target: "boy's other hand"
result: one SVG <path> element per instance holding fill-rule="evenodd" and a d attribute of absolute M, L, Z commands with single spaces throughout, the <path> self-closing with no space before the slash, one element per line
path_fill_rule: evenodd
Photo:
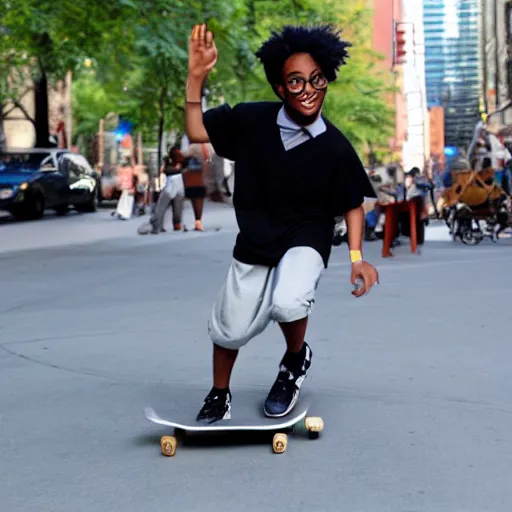
<path fill-rule="evenodd" d="M 351 277 L 351 282 L 354 286 L 358 281 L 361 285 L 351 293 L 356 297 L 360 297 L 368 293 L 373 285 L 379 282 L 379 276 L 377 270 L 369 263 L 365 261 L 359 261 L 352 264 Z"/>

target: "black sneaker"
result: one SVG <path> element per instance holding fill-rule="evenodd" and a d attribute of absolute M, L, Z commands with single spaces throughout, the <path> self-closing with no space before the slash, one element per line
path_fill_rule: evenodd
<path fill-rule="evenodd" d="M 204 404 L 197 416 L 196 421 L 210 424 L 220 420 L 224 420 L 231 419 L 231 395 L 230 391 L 218 390 L 212 387 L 212 389 L 205 399 Z"/>
<path fill-rule="evenodd" d="M 306 373 L 311 364 L 312 352 L 308 344 L 304 343 L 303 349 L 300 355 L 285 354 L 280 364 L 280 370 L 276 380 L 269 393 L 264 405 L 264 412 L 267 417 L 281 417 L 287 415 L 294 407 L 298 400 L 301 385 L 306 377 Z"/>

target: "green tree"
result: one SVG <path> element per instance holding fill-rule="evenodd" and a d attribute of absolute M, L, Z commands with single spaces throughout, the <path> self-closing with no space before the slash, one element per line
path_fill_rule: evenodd
<path fill-rule="evenodd" d="M 98 127 L 98 121 L 112 112 L 117 112 L 122 93 L 115 94 L 107 87 L 98 80 L 94 68 L 80 73 L 80 77 L 74 85 L 73 89 L 72 102 L 74 125 L 74 137 L 87 136 L 97 133 Z"/>
<path fill-rule="evenodd" d="M 26 59 L 22 62 L 12 62 L 10 67 L 2 69 L 2 80 L 4 84 L 11 76 L 24 75 L 27 69 L 33 81 L 35 98 L 35 110 L 36 146 L 47 146 L 49 142 L 48 107 L 48 86 L 63 79 L 68 71 L 75 71 L 84 58 L 97 55 L 106 60 L 105 55 L 121 55 L 124 48 L 123 44 L 130 38 L 130 31 L 125 31 L 123 23 L 125 12 L 130 12 L 125 0 L 111 0 L 107 3 L 100 0 L 62 0 L 55 2 L 48 0 L 1 0 L 4 4 L 2 26 L 9 39 L 0 50 L 4 56 L 5 52 L 21 50 Z M 3 94 L 16 103 L 18 90 L 10 86 Z"/>
<path fill-rule="evenodd" d="M 234 0 L 227 2 L 220 0 L 187 1 L 182 0 L 141 0 L 130 2 L 135 21 L 133 30 L 135 35 L 132 58 L 121 74 L 125 93 L 118 105 L 118 112 L 134 121 L 137 129 L 150 136 L 150 140 L 161 141 L 163 132 L 170 130 L 183 131 L 184 96 L 188 59 L 188 39 L 193 25 L 206 20 L 216 35 L 217 43 L 225 58 L 215 70 L 215 77 L 207 87 L 212 96 L 239 89 L 239 85 L 252 66 L 252 62 L 247 37 L 243 38 L 246 7 L 243 0 Z"/>
<path fill-rule="evenodd" d="M 327 21 L 333 22 L 344 29 L 345 36 L 352 44 L 348 64 L 341 69 L 339 79 L 332 87 L 326 104 L 326 112 L 361 152 L 371 146 L 386 147 L 394 126 L 394 111 L 388 103 L 389 94 L 394 90 L 393 77 L 390 73 L 383 73 L 377 64 L 383 57 L 373 50 L 371 45 L 372 37 L 372 13 L 363 0 L 339 3 L 329 2 L 325 4 Z"/>
<path fill-rule="evenodd" d="M 20 107 L 19 101 L 25 93 L 22 88 L 26 83 L 28 58 L 25 49 L 21 43 L 16 40 L 11 32 L 5 24 L 9 14 L 10 4 L 4 0 L 0 0 L 0 12 L 4 13 L 0 21 L 0 150 L 5 149 L 6 141 L 3 123 L 4 119 L 16 109 Z"/>
<path fill-rule="evenodd" d="M 277 2 L 270 0 L 246 0 L 247 9 L 246 14 L 250 49 L 254 51 L 269 35 L 272 30 L 278 29 L 286 24 L 333 23 L 343 30 L 344 37 L 352 43 L 348 64 L 341 68 L 337 82 L 330 87 L 325 106 L 325 113 L 346 135 L 361 153 L 370 146 L 386 146 L 394 124 L 393 110 L 387 101 L 387 97 L 393 89 L 393 77 L 379 71 L 378 62 L 383 59 L 371 47 L 372 34 L 371 11 L 367 9 L 365 0 L 281 0 Z M 252 70 L 243 74 L 249 81 L 242 94 L 243 99 L 275 99 L 274 92 L 267 86 L 262 67 L 252 63 Z M 236 101 L 240 99 L 240 95 L 221 84 L 228 101 Z M 228 60 L 221 52 L 219 63 Z"/>
<path fill-rule="evenodd" d="M 271 31 L 289 23 L 332 22 L 344 29 L 345 36 L 353 43 L 349 64 L 342 68 L 338 82 L 331 87 L 326 103 L 326 113 L 361 151 L 371 143 L 375 146 L 384 145 L 393 123 L 392 111 L 385 100 L 391 88 L 390 78 L 379 74 L 376 64 L 380 58 L 371 50 L 371 18 L 363 0 L 222 0 L 62 0 L 56 3 L 49 0 L 1 0 L 3 16 L 0 31 L 0 105 L 5 105 L 8 97 L 16 107 L 28 74 L 33 79 L 36 103 L 35 125 L 38 145 L 48 144 L 48 87 L 65 76 L 67 71 L 74 71 L 75 86 L 73 91 L 76 134 L 95 133 L 99 119 L 112 109 L 128 118 L 153 139 L 160 140 L 163 130 L 182 130 L 188 37 L 193 24 L 205 21 L 215 33 L 220 59 L 206 86 L 209 101 L 218 102 L 226 99 L 231 102 L 274 98 L 261 68 L 256 62 L 254 52 Z M 84 58 L 93 64 L 92 70 L 83 66 Z"/>

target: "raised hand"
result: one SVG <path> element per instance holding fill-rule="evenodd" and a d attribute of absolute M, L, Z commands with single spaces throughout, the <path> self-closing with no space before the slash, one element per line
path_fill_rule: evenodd
<path fill-rule="evenodd" d="M 212 32 L 207 30 L 206 23 L 199 25 L 195 25 L 191 34 L 189 41 L 189 75 L 194 78 L 199 79 L 205 79 L 208 74 L 216 64 L 218 55 Z"/>

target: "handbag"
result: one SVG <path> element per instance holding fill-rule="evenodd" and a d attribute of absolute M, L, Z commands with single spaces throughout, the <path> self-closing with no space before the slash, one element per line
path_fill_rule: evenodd
<path fill-rule="evenodd" d="M 211 159 L 206 144 L 201 144 L 202 159 L 192 155 L 187 166 L 187 171 L 183 176 L 185 184 L 185 187 L 206 187 L 208 188 L 206 184 L 211 180 Z"/>

